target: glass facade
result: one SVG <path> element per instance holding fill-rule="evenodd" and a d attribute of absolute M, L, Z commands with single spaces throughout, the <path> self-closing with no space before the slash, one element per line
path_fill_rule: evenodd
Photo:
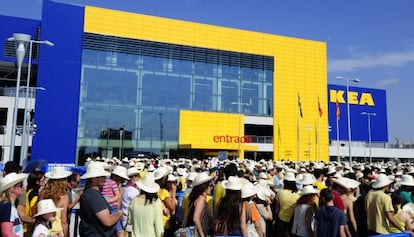
<path fill-rule="evenodd" d="M 169 149 L 178 149 L 179 110 L 189 110 L 233 113 L 260 116 L 273 116 L 273 75 L 274 61 L 273 57 L 155 42 L 122 38 L 85 33 L 83 47 L 77 146 L 79 160 L 89 156 L 121 157 L 126 156 L 136 156 L 142 152 L 151 153 L 162 156 L 167 155 Z"/>

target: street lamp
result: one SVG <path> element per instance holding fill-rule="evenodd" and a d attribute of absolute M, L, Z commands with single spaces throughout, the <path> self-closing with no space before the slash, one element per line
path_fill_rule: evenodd
<path fill-rule="evenodd" d="M 372 163 L 372 159 L 371 146 L 371 116 L 376 116 L 376 113 L 364 112 L 362 112 L 361 115 L 366 115 L 368 119 L 368 132 L 369 148 L 369 157 L 370 163 Z"/>
<path fill-rule="evenodd" d="M 13 114 L 12 129 L 10 149 L 10 161 L 14 160 L 14 154 L 15 140 L 17 121 L 18 102 L 19 96 L 20 84 L 21 72 L 21 68 L 26 51 L 27 44 L 29 44 L 29 51 L 28 60 L 29 58 L 28 70 L 27 83 L 26 88 L 28 88 L 30 84 L 31 65 L 32 55 L 32 47 L 33 43 L 42 44 L 49 46 L 53 46 L 54 44 L 47 40 L 38 41 L 34 40 L 31 40 L 31 35 L 18 33 L 14 33 L 13 36 L 7 39 L 9 41 L 13 41 L 15 42 L 17 62 L 18 64 L 18 72 L 16 86 L 15 104 Z M 26 131 L 27 112 L 28 94 L 28 90 L 26 90 L 25 101 L 24 115 L 23 126 L 23 131 Z M 21 148 L 20 165 L 22 165 L 26 154 L 24 145 L 22 145 Z M 25 133 L 23 133 L 22 144 L 26 143 L 25 139 L 27 139 Z"/>
<path fill-rule="evenodd" d="M 311 147 L 310 136 L 310 132 L 312 129 L 312 125 L 308 124 L 306 125 L 306 129 L 308 133 L 308 159 L 310 162 L 311 152 Z"/>
<path fill-rule="evenodd" d="M 8 38 L 8 41 L 14 41 L 15 43 L 16 56 L 17 60 L 18 69 L 16 85 L 15 101 L 14 102 L 13 115 L 11 135 L 10 152 L 9 161 L 13 161 L 14 159 L 15 140 L 16 132 L 17 121 L 18 105 L 19 92 L 20 88 L 21 70 L 22 65 L 26 50 L 27 45 L 30 41 L 31 36 L 27 34 L 15 33 L 14 32 L 13 37 Z"/>
<path fill-rule="evenodd" d="M 349 95 L 349 80 L 354 81 L 352 82 L 358 83 L 360 80 L 356 78 L 348 78 L 340 76 L 339 76 L 335 78 L 339 80 L 345 80 L 346 82 L 346 89 L 347 95 L 346 99 L 347 109 L 347 119 L 348 137 L 348 141 L 349 159 L 350 167 L 352 167 L 352 162 L 351 143 L 351 121 L 350 114 Z"/>
<path fill-rule="evenodd" d="M 119 128 L 119 136 L 120 142 L 119 155 L 119 159 L 122 159 L 123 142 L 124 128 L 125 124 L 123 127 Z"/>

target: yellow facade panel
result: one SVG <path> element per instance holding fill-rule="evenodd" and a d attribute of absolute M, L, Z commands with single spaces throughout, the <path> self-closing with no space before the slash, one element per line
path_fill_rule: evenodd
<path fill-rule="evenodd" d="M 322 42 L 268 34 L 183 21 L 123 12 L 95 7 L 86 6 L 84 28 L 85 32 L 184 45 L 270 56 L 274 58 L 274 120 L 274 159 L 303 160 L 328 160 L 327 109 L 327 66 L 326 43 Z M 244 134 L 243 126 L 239 126 L 239 115 L 229 114 L 181 111 L 180 116 L 180 129 L 179 144 L 191 144 L 192 148 L 200 149 L 249 150 L 245 142 L 240 144 L 229 142 L 214 142 L 214 136 L 220 136 L 241 137 L 237 134 Z M 298 95 L 300 95 L 303 117 L 299 118 L 298 107 Z M 324 112 L 319 118 L 317 99 L 318 95 Z M 308 133 L 312 133 L 312 141 L 308 141 Z M 313 129 L 306 129 L 306 125 L 311 125 Z"/>

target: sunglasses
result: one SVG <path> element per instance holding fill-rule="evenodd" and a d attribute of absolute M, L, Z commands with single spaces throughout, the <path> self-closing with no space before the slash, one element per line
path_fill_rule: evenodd
<path fill-rule="evenodd" d="M 15 188 L 20 187 L 18 188 L 22 188 L 23 187 L 23 183 L 21 182 L 19 183 L 14 185 Z"/>

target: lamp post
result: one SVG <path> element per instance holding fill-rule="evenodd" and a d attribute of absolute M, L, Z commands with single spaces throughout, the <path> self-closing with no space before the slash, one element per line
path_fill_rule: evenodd
<path fill-rule="evenodd" d="M 376 116 L 376 113 L 364 112 L 362 112 L 361 115 L 366 115 L 368 119 L 367 118 L 368 122 L 368 132 L 369 148 L 369 157 L 370 163 L 372 163 L 372 159 L 371 146 L 371 116 Z"/>
<path fill-rule="evenodd" d="M 123 127 L 119 128 L 119 136 L 120 142 L 119 155 L 119 159 L 122 159 L 123 145 L 124 128 L 125 124 Z"/>
<path fill-rule="evenodd" d="M 27 84 L 26 87 L 28 88 L 30 84 L 31 65 L 32 53 L 32 47 L 33 43 L 44 44 L 49 46 L 53 46 L 54 44 L 47 40 L 38 41 L 34 40 L 31 40 L 31 35 L 18 33 L 14 33 L 12 37 L 8 38 L 8 41 L 13 41 L 15 42 L 17 62 L 18 66 L 18 72 L 16 86 L 15 104 L 13 114 L 12 129 L 10 149 L 10 161 L 14 159 L 15 136 L 16 134 L 18 103 L 20 87 L 21 68 L 26 51 L 27 44 L 29 44 L 29 53 L 28 57 L 29 61 L 28 68 Z M 26 129 L 27 113 L 28 94 L 28 90 L 26 90 L 25 101 L 24 115 L 23 126 L 23 133 L 21 150 L 20 163 L 21 166 L 25 158 L 26 152 L 23 150 L 26 149 L 23 144 L 25 144 L 27 138 L 25 134 Z"/>
<path fill-rule="evenodd" d="M 348 78 L 340 76 L 339 76 L 335 78 L 339 80 L 345 80 L 346 82 L 346 91 L 347 95 L 346 99 L 347 109 L 347 119 L 348 137 L 348 143 L 349 159 L 349 163 L 351 168 L 352 166 L 352 161 L 351 144 L 351 139 L 352 141 L 351 134 L 351 121 L 350 114 L 349 95 L 349 80 L 354 81 L 352 82 L 358 83 L 360 80 L 356 78 Z"/>
<path fill-rule="evenodd" d="M 14 41 L 15 43 L 16 56 L 17 60 L 18 69 L 16 85 L 15 102 L 14 100 L 13 116 L 11 133 L 10 152 L 9 161 L 13 161 L 14 159 L 15 140 L 16 132 L 17 121 L 18 107 L 19 92 L 20 88 L 21 70 L 22 65 L 26 50 L 27 45 L 30 41 L 31 36 L 27 34 L 15 33 L 14 32 L 13 37 L 8 38 L 8 41 Z"/>
<path fill-rule="evenodd" d="M 165 148 L 163 152 L 163 128 L 162 117 L 163 113 L 158 113 L 158 114 L 160 117 L 160 156 L 163 160 L 164 156 Z M 162 153 L 162 157 L 161 155 Z"/>
<path fill-rule="evenodd" d="M 26 140 L 27 140 L 29 135 L 28 135 L 26 131 L 27 127 L 27 117 L 28 103 L 29 91 L 30 81 L 31 71 L 32 57 L 32 53 L 33 43 L 39 44 L 43 44 L 51 47 L 55 45 L 51 42 L 47 40 L 35 41 L 37 40 L 30 40 L 29 43 L 29 51 L 28 68 L 27 81 L 26 85 L 25 102 L 24 111 L 23 130 L 22 141 L 20 157 L 20 165 L 26 165 L 24 164 L 27 158 L 27 144 Z"/>
<path fill-rule="evenodd" d="M 311 153 L 311 147 L 310 136 L 310 132 L 312 129 L 312 125 L 308 124 L 306 125 L 306 129 L 308 133 L 308 161 L 310 161 Z"/>

